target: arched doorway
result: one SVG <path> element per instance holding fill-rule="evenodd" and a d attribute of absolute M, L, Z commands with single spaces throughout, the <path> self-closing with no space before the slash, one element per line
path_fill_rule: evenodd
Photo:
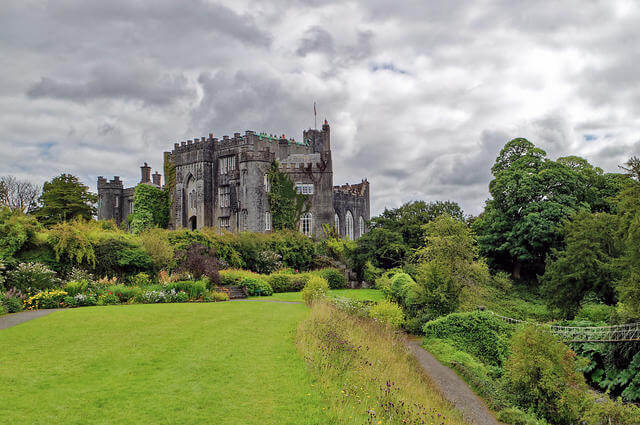
<path fill-rule="evenodd" d="M 190 230 L 196 230 L 197 228 L 197 218 L 196 216 L 191 216 L 188 223 L 190 225 L 188 226 Z"/>

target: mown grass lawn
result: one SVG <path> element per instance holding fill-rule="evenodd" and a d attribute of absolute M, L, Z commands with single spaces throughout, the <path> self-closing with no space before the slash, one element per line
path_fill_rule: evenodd
<path fill-rule="evenodd" d="M 84 308 L 61 311 L 0 332 L 0 424 L 83 424 L 87 423 L 192 424 L 317 424 L 332 423 L 323 409 L 326 405 L 306 370 L 304 361 L 297 351 L 293 340 L 297 323 L 309 313 L 304 305 L 246 302 L 199 304 L 166 304 Z"/>
<path fill-rule="evenodd" d="M 360 300 L 380 301 L 385 298 L 380 290 L 374 289 L 336 289 L 334 290 L 330 290 L 330 295 Z M 274 300 L 303 302 L 301 292 L 284 292 L 282 293 L 275 293 L 271 296 L 265 297 L 249 297 L 253 299 Z"/>

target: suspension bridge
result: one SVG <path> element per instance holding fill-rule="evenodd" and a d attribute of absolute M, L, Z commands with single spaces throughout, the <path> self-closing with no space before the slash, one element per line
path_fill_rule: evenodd
<path fill-rule="evenodd" d="M 515 319 L 499 315 L 495 313 L 491 312 L 495 316 L 507 322 L 515 324 L 522 323 L 532 324 L 538 326 L 544 326 L 548 328 L 564 342 L 578 342 L 582 343 L 587 342 L 635 342 L 640 341 L 640 322 L 620 325 L 591 327 L 563 326 L 551 325 L 543 324 Z"/>

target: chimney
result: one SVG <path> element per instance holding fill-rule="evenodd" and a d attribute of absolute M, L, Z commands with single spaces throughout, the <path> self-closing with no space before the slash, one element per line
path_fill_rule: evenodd
<path fill-rule="evenodd" d="M 154 186 L 161 187 L 161 174 L 160 174 L 156 171 L 152 176 L 153 184 Z"/>
<path fill-rule="evenodd" d="M 145 162 L 143 166 L 139 167 L 141 168 L 141 183 L 151 183 L 151 177 L 150 179 L 151 173 L 151 166 L 150 168 L 146 162 Z"/>

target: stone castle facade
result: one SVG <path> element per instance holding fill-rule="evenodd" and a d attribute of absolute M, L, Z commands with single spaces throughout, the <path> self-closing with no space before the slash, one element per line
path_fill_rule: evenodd
<path fill-rule="evenodd" d="M 269 184 L 266 176 L 272 162 L 277 160 L 283 172 L 290 176 L 298 191 L 309 196 L 310 211 L 302 217 L 299 224 L 300 231 L 307 235 L 322 237 L 324 224 L 334 227 L 340 235 L 355 239 L 367 231 L 366 224 L 370 217 L 370 183 L 365 179 L 359 183 L 334 186 L 329 124 L 325 121 L 321 130 L 311 129 L 303 131 L 303 142 L 251 131 L 220 139 L 210 136 L 174 144 L 173 151 L 164 153 L 165 169 L 175 169 L 175 185 L 171 191 L 172 207 L 169 227 L 196 229 L 203 227 L 214 227 L 233 232 L 243 231 L 266 232 L 273 230 L 268 198 Z M 134 210 L 133 196 L 134 188 L 124 188 L 122 181 L 117 176 L 110 180 L 98 176 L 98 219 L 114 219 L 118 223 L 126 222 L 128 215 Z M 151 168 L 145 163 L 141 168 L 141 183 L 161 187 L 161 174 L 151 174 Z"/>

